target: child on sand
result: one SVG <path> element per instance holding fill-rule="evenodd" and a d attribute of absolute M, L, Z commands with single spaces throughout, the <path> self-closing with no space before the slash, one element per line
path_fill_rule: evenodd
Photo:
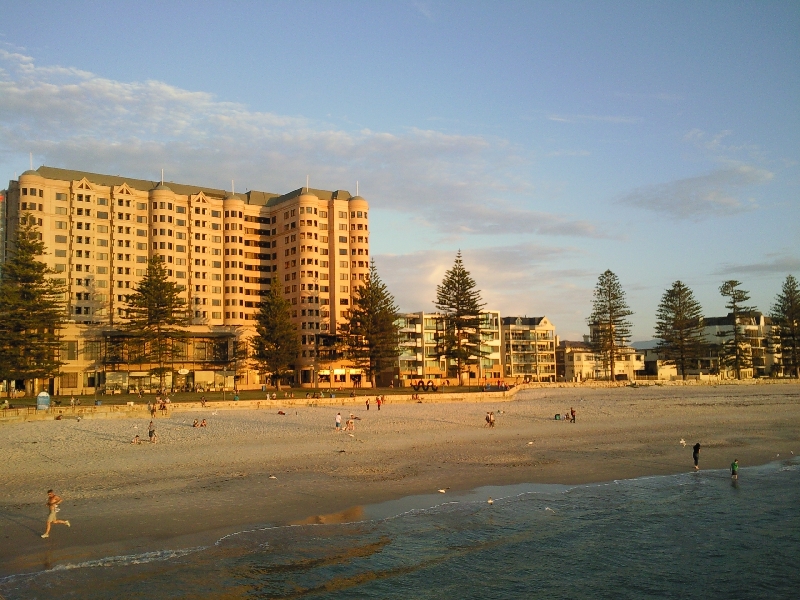
<path fill-rule="evenodd" d="M 731 465 L 731 478 L 734 480 L 738 480 L 738 472 L 739 468 L 738 459 L 735 459 Z"/>

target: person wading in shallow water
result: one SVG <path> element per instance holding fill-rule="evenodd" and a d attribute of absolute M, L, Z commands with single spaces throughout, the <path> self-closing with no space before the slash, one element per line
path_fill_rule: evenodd
<path fill-rule="evenodd" d="M 43 538 L 48 538 L 52 524 L 63 524 L 71 528 L 70 522 L 67 520 L 61 520 L 57 519 L 58 505 L 62 502 L 62 498 L 54 494 L 52 489 L 47 491 L 48 496 L 47 505 L 49 510 L 49 514 L 47 520 L 45 533 L 40 536 Z"/>
<path fill-rule="evenodd" d="M 693 448 L 693 452 L 694 468 L 695 470 L 699 470 L 699 457 L 700 447 L 701 447 L 700 443 L 696 443 Z"/>

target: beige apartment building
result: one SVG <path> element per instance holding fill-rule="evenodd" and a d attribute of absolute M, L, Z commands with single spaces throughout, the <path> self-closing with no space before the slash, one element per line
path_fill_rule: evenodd
<path fill-rule="evenodd" d="M 437 356 L 437 341 L 443 330 L 442 317 L 439 313 L 416 312 L 401 314 L 396 322 L 399 327 L 401 353 L 398 358 L 396 369 L 384 376 L 392 378 L 395 386 L 407 386 L 417 381 L 431 382 L 438 386 L 443 384 L 458 385 L 458 378 L 454 372 L 454 364 L 448 364 L 445 358 Z M 466 379 L 474 384 L 495 380 L 502 378 L 501 334 L 500 311 L 486 310 L 481 313 L 480 325 L 483 355 L 478 364 L 469 365 Z"/>
<path fill-rule="evenodd" d="M 112 364 L 93 344 L 110 337 L 125 320 L 125 298 L 144 276 L 150 256 L 161 256 L 170 279 L 178 285 L 191 313 L 191 326 L 186 330 L 203 343 L 188 343 L 185 363 L 176 364 L 175 377 L 183 377 L 185 387 L 198 384 L 192 369 L 197 366 L 206 387 L 221 387 L 235 371 L 241 388 L 260 386 L 262 380 L 246 361 L 208 360 L 207 341 L 223 339 L 241 346 L 252 334 L 261 296 L 266 294 L 274 277 L 292 306 L 292 317 L 301 334 L 302 348 L 296 371 L 297 382 L 309 386 L 327 378 L 339 365 L 321 365 L 318 359 L 320 337 L 336 332 L 351 306 L 353 290 L 365 279 L 369 268 L 368 202 L 343 190 L 329 191 L 303 188 L 282 195 L 257 191 L 237 193 L 190 184 L 151 181 L 41 166 L 10 182 L 5 199 L 5 244 L 11 239 L 21 219 L 32 219 L 41 230 L 46 249 L 44 260 L 67 290 L 68 325 L 64 342 L 78 345 L 66 360 L 64 379 L 79 386 L 54 385 L 62 394 L 93 387 L 99 359 L 104 371 L 118 372 L 119 388 L 132 387 L 133 370 L 121 360 Z M 345 377 L 336 378 L 339 386 L 360 382 L 361 373 L 349 368 Z M 145 377 L 138 367 L 136 377 Z"/>
<path fill-rule="evenodd" d="M 502 328 L 502 343 L 504 374 L 506 379 L 515 383 L 548 382 L 556 382 L 556 344 L 555 327 L 545 316 L 540 317 L 504 317 L 501 322 Z"/>

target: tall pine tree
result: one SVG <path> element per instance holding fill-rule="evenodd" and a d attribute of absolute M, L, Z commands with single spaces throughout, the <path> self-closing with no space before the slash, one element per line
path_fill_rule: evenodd
<path fill-rule="evenodd" d="M 177 340 L 184 336 L 183 329 L 189 322 L 185 299 L 180 297 L 180 291 L 177 284 L 168 280 L 167 273 L 162 260 L 159 256 L 153 256 L 149 261 L 146 273 L 134 290 L 126 299 L 127 309 L 126 316 L 128 320 L 121 328 L 128 333 L 128 341 L 133 343 L 137 349 L 136 362 L 158 364 L 151 372 L 159 377 L 160 388 L 164 390 L 165 376 L 168 370 L 167 363 L 179 355 Z"/>
<path fill-rule="evenodd" d="M 348 358 L 355 366 L 364 370 L 368 376 L 374 389 L 376 385 L 376 376 L 383 370 L 393 365 L 400 353 L 398 336 L 399 328 L 397 324 L 398 310 L 393 297 L 379 276 L 373 259 L 370 263 L 370 269 L 364 285 L 357 287 L 349 317 L 340 329 L 347 351 Z"/>
<path fill-rule="evenodd" d="M 470 364 L 477 364 L 483 353 L 481 349 L 480 316 L 484 303 L 474 280 L 464 267 L 461 253 L 459 249 L 453 267 L 446 272 L 442 282 L 437 288 L 436 307 L 442 316 L 442 330 L 438 333 L 437 346 L 438 356 L 446 358 L 449 367 L 451 362 L 455 362 L 459 384 L 463 384 L 462 377 Z"/>
<path fill-rule="evenodd" d="M 258 364 L 261 373 L 269 373 L 276 388 L 280 389 L 280 380 L 286 373 L 290 371 L 300 351 L 300 336 L 295 325 L 291 319 L 291 306 L 281 293 L 279 280 L 276 276 L 271 283 L 269 294 L 262 297 L 261 307 L 256 319 L 256 335 L 251 339 L 252 359 Z"/>
<path fill-rule="evenodd" d="M 64 288 L 48 275 L 54 274 L 38 257 L 44 255 L 44 246 L 33 217 L 26 214 L 21 217 L 10 245 L 9 256 L 3 265 L 0 277 L 0 379 L 6 381 L 18 379 L 25 380 L 54 377 L 62 364 L 59 360 L 60 337 L 59 332 L 65 317 Z"/>
<path fill-rule="evenodd" d="M 782 364 L 789 375 L 793 374 L 796 378 L 800 377 L 800 286 L 797 281 L 792 275 L 788 275 L 771 309 L 772 328 L 769 340 L 772 352 L 781 354 Z"/>
<path fill-rule="evenodd" d="M 720 294 L 728 299 L 725 305 L 732 319 L 732 329 L 719 332 L 718 336 L 725 338 L 722 344 L 720 352 L 720 359 L 723 365 L 734 368 L 737 380 L 742 380 L 742 370 L 752 366 L 752 356 L 742 328 L 740 328 L 741 321 L 757 310 L 755 307 L 744 305 L 750 299 L 749 292 L 739 289 L 741 282 L 734 280 L 727 280 L 719 287 Z"/>
<path fill-rule="evenodd" d="M 621 358 L 621 350 L 627 343 L 630 338 L 631 324 L 627 317 L 633 314 L 626 302 L 624 292 L 616 275 L 607 269 L 599 278 L 593 293 L 593 311 L 588 320 L 589 324 L 592 329 L 591 346 L 596 355 L 600 356 L 604 366 L 610 366 L 610 379 L 615 380 L 615 366 L 617 359 Z"/>
<path fill-rule="evenodd" d="M 681 376 L 685 381 L 687 368 L 701 357 L 704 344 L 702 332 L 703 328 L 702 315 L 702 308 L 694 297 L 692 290 L 680 281 L 675 281 L 670 289 L 666 290 L 658 307 L 655 335 L 659 340 L 657 347 L 658 352 L 667 361 L 677 366 Z"/>

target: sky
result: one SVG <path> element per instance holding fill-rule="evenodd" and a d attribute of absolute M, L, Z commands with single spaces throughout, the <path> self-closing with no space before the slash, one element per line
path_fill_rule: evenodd
<path fill-rule="evenodd" d="M 312 188 L 358 192 L 370 202 L 371 249 L 379 272 L 403 311 L 433 311 L 436 288 L 460 249 L 488 307 L 507 315 L 548 316 L 562 339 L 582 339 L 598 276 L 608 268 L 617 275 L 633 312 L 633 340 L 652 339 L 656 308 L 665 290 L 678 278 L 691 287 L 709 317 L 727 313 L 718 287 L 726 279 L 739 279 L 757 308 L 767 313 L 786 275 L 800 273 L 800 2 L 441 2 L 437 1 L 293 2 L 0 2 L 0 186 L 34 164 L 157 180 L 163 167 L 166 180 L 220 188 L 284 193 L 304 186 L 308 175 Z"/>

